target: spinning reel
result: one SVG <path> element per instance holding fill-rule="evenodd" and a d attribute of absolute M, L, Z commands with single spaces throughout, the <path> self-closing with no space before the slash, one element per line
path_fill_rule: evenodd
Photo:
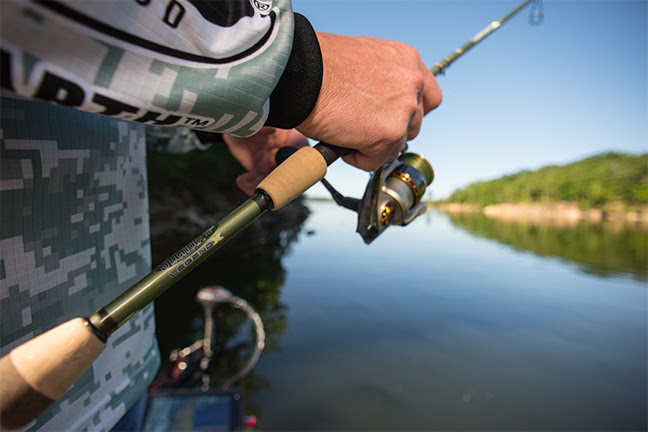
<path fill-rule="evenodd" d="M 434 172 L 430 164 L 423 156 L 413 153 L 403 153 L 395 161 L 385 164 L 372 174 L 362 199 L 345 197 L 341 194 L 325 179 L 320 180 L 338 205 L 358 213 L 358 222 L 356 231 L 360 234 L 366 244 L 370 244 L 374 240 L 386 229 L 392 225 L 406 226 L 425 212 L 426 206 L 421 201 L 426 189 L 432 182 L 434 178 Z M 277 162 L 284 160 L 296 149 L 284 148 L 277 153 Z"/>

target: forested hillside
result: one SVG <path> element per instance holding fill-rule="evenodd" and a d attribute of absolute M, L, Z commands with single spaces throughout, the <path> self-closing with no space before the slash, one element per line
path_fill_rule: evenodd
<path fill-rule="evenodd" d="M 629 205 L 648 204 L 648 153 L 640 156 L 614 153 L 607 153 L 562 166 L 549 166 L 536 171 L 524 171 L 494 180 L 475 183 L 463 189 L 455 191 L 445 202 L 469 204 L 483 206 L 504 203 L 525 203 L 567 201 L 578 202 L 583 207 L 601 207 L 610 202 L 619 201 Z"/>

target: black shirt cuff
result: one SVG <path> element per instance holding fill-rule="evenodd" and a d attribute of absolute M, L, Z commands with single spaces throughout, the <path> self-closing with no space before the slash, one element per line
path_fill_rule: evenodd
<path fill-rule="evenodd" d="M 266 125 L 284 129 L 291 129 L 296 127 L 307 119 L 316 104 L 322 84 L 323 70 L 322 56 L 318 40 L 314 30 L 309 21 L 302 14 L 294 13 L 294 34 L 292 50 L 285 70 L 270 97 L 270 110 Z"/>

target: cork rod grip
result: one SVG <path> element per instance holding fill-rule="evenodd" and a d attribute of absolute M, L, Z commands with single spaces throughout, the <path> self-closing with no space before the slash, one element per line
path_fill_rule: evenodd
<path fill-rule="evenodd" d="M 269 195 L 273 203 L 273 210 L 280 208 L 300 195 L 323 178 L 326 173 L 327 167 L 326 161 L 320 152 L 314 148 L 308 147 L 303 147 L 298 150 L 276 168 L 260 183 L 258 187 Z"/>
<path fill-rule="evenodd" d="M 0 427 L 8 429 L 20 428 L 36 418 L 49 404 L 62 396 L 81 376 L 103 351 L 105 345 L 94 333 L 85 319 L 75 318 L 17 347 L 0 360 Z"/>

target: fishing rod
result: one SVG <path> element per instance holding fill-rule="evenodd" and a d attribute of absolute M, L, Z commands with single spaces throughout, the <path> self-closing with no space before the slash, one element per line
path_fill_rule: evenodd
<path fill-rule="evenodd" d="M 431 70 L 434 76 L 440 75 L 444 74 L 445 70 L 456 60 L 499 28 L 506 22 L 530 4 L 534 3 L 533 8 L 529 16 L 529 23 L 533 25 L 540 25 L 544 19 L 542 0 L 526 0 L 502 18 L 498 20 L 494 21 L 474 36 L 472 39 L 435 65 Z"/>
<path fill-rule="evenodd" d="M 382 167 L 373 174 L 362 199 L 347 198 L 338 193 L 324 178 L 328 166 L 352 150 L 324 143 L 313 146 L 277 152 L 278 166 L 259 185 L 254 195 L 224 218 L 166 260 L 138 282 L 88 318 L 75 318 L 15 348 L 0 360 L 0 374 L 2 381 L 0 392 L 0 427 L 10 429 L 22 427 L 34 419 L 72 386 L 91 365 L 102 352 L 109 336 L 136 314 L 200 264 L 239 232 L 269 210 L 277 210 L 293 200 L 319 181 L 323 181 L 337 203 L 358 213 L 358 231 L 366 243 L 370 243 L 390 225 L 406 225 L 426 211 L 420 199 L 435 176 L 432 167 L 422 156 L 414 153 L 402 153 L 396 161 Z M 495 24 L 490 25 L 465 45 L 432 69 L 433 75 L 438 75 L 454 61 L 530 3 L 537 0 L 527 0 Z"/>

